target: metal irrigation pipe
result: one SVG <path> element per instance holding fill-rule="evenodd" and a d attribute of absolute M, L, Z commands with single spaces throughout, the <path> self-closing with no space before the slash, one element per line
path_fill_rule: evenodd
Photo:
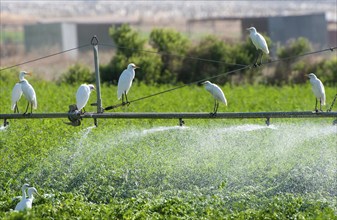
<path fill-rule="evenodd" d="M 266 122 L 268 126 L 270 118 L 337 118 L 337 112 L 318 112 L 305 111 L 301 112 L 234 112 L 218 113 L 215 115 L 209 114 L 211 113 L 187 112 L 180 113 L 164 112 L 159 113 L 157 112 L 123 113 L 86 113 L 80 114 L 79 112 L 59 113 L 45 113 L 23 114 L 0 114 L 0 118 L 5 120 L 4 126 L 7 126 L 7 119 L 20 119 L 63 118 L 68 118 L 72 122 L 86 118 L 91 118 L 96 119 L 100 118 L 111 119 L 179 119 L 181 126 L 183 123 L 182 119 L 241 119 L 264 118 L 268 120 Z M 81 125 L 74 123 L 68 123 L 75 126 Z M 335 119 L 334 123 L 337 121 Z"/>

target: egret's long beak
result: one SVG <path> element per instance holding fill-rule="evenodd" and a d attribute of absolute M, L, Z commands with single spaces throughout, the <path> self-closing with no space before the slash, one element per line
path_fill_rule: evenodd
<path fill-rule="evenodd" d="M 135 66 L 135 70 L 137 68 L 141 68 L 139 66 Z"/>
<path fill-rule="evenodd" d="M 28 72 L 24 75 L 32 76 L 32 73 L 30 72 Z"/>

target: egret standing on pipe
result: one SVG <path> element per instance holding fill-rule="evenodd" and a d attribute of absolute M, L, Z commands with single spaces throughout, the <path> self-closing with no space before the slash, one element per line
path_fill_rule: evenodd
<path fill-rule="evenodd" d="M 34 198 L 33 194 L 37 194 L 37 192 L 36 188 L 32 187 L 31 187 L 29 188 L 28 189 L 28 198 L 24 197 L 22 199 L 16 206 L 15 209 L 17 211 L 22 211 L 26 209 L 31 209 L 32 207 L 32 203 Z"/>
<path fill-rule="evenodd" d="M 88 101 L 90 96 L 91 91 L 96 89 L 95 88 L 94 85 L 90 84 L 82 84 L 78 89 L 76 95 L 76 102 L 77 108 L 80 112 L 81 111 L 83 107 L 83 110 Z M 85 113 L 85 110 L 84 111 Z"/>
<path fill-rule="evenodd" d="M 325 105 L 326 99 L 325 93 L 325 89 L 323 83 L 318 79 L 314 73 L 311 73 L 306 76 L 310 79 L 310 82 L 312 86 L 312 90 L 316 98 L 315 97 L 316 102 L 315 107 L 315 112 L 318 112 L 317 103 L 317 99 L 319 99 L 320 103 L 320 111 L 322 111 L 322 105 Z"/>
<path fill-rule="evenodd" d="M 127 69 L 124 70 L 120 76 L 118 82 L 118 86 L 117 95 L 118 101 L 121 97 L 122 99 L 122 105 L 129 104 L 129 102 L 127 98 L 127 94 L 130 88 L 131 88 L 132 82 L 135 76 L 135 69 L 139 67 L 132 63 L 130 63 L 127 68 Z M 124 95 L 125 97 L 125 103 L 124 100 Z"/>
<path fill-rule="evenodd" d="M 263 53 L 268 54 L 269 54 L 269 52 L 267 44 L 265 39 L 261 34 L 257 32 L 255 27 L 251 27 L 246 29 L 250 32 L 250 38 L 252 42 L 256 48 L 258 52 L 256 59 L 254 63 L 254 66 L 260 65 L 262 63 L 262 59 Z M 257 61 L 261 55 L 260 64 L 257 64 Z"/>
<path fill-rule="evenodd" d="M 214 106 L 213 112 L 210 114 L 213 116 L 215 116 L 217 112 L 219 104 L 219 102 L 217 101 L 223 102 L 227 107 L 227 101 L 223 92 L 220 87 L 215 84 L 210 82 L 211 81 L 206 81 L 202 83 L 205 87 L 207 91 L 211 93 L 213 96 L 215 101 Z"/>
<path fill-rule="evenodd" d="M 24 77 L 25 77 L 25 75 L 31 76 L 31 73 L 27 73 L 26 71 L 21 71 L 19 77 L 20 79 L 21 89 L 23 93 L 23 94 L 28 101 L 28 103 L 25 111 L 24 114 L 26 114 L 28 110 L 29 104 L 31 105 L 31 112 L 29 113 L 32 113 L 32 108 L 36 109 L 37 107 L 37 101 L 36 94 L 34 89 Z"/>
<path fill-rule="evenodd" d="M 12 102 L 11 109 L 14 110 L 14 113 L 19 113 L 19 111 L 17 103 L 21 97 L 22 96 L 22 92 L 21 85 L 18 81 L 18 84 L 17 82 L 13 88 L 12 93 Z"/>

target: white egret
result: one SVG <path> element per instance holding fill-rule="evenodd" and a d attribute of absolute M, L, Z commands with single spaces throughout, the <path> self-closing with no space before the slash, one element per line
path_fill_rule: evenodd
<path fill-rule="evenodd" d="M 118 101 L 121 97 L 122 99 L 122 104 L 128 104 L 127 94 L 130 88 L 131 88 L 132 82 L 135 76 L 135 69 L 139 67 L 132 63 L 130 63 L 127 68 L 122 73 L 119 78 L 118 83 L 117 95 Z M 124 102 L 124 95 L 125 97 L 126 102 Z"/>
<path fill-rule="evenodd" d="M 25 71 L 21 71 L 19 77 L 20 79 L 21 89 L 23 93 L 23 94 L 28 101 L 27 108 L 26 106 L 26 111 L 23 113 L 26 114 L 28 110 L 29 104 L 31 105 L 31 112 L 29 113 L 33 113 L 32 112 L 33 107 L 35 110 L 37 107 L 37 101 L 36 94 L 34 89 L 24 77 L 25 77 L 25 75 L 31 76 L 31 73 L 29 73 Z"/>
<path fill-rule="evenodd" d="M 26 190 L 29 186 L 30 188 L 29 184 L 25 183 L 25 185 L 24 183 L 21 189 L 22 189 L 22 198 L 26 198 Z"/>
<path fill-rule="evenodd" d="M 91 91 L 96 89 L 95 88 L 94 85 L 90 84 L 82 84 L 78 89 L 76 95 L 76 102 L 77 108 L 80 112 L 83 107 L 83 110 L 88 101 L 90 96 Z M 85 113 L 85 110 L 84 111 Z"/>
<path fill-rule="evenodd" d="M 214 106 L 213 113 L 210 114 L 214 115 L 216 114 L 218 109 L 219 103 L 218 101 L 223 102 L 227 107 L 227 101 L 223 92 L 219 86 L 215 84 L 210 82 L 211 81 L 206 81 L 202 83 L 205 87 L 207 91 L 211 93 L 213 96 L 215 101 Z"/>
<path fill-rule="evenodd" d="M 318 79 L 314 73 L 311 73 L 306 76 L 310 79 L 310 82 L 312 86 L 312 90 L 316 98 L 315 97 L 316 102 L 315 107 L 315 111 L 318 112 L 317 105 L 317 99 L 319 99 L 320 103 L 320 111 L 322 111 L 322 105 L 325 105 L 326 99 L 325 93 L 325 89 L 323 83 Z"/>
<path fill-rule="evenodd" d="M 37 194 L 37 192 L 36 188 L 32 187 L 29 187 L 28 190 L 28 198 L 24 197 L 23 197 L 21 201 L 16 205 L 15 210 L 20 211 L 22 211 L 26 209 L 31 209 L 32 207 L 32 203 L 34 198 L 33 194 Z"/>
<path fill-rule="evenodd" d="M 14 110 L 14 113 L 19 113 L 19 111 L 17 103 L 21 97 L 22 96 L 22 92 L 21 85 L 20 83 L 16 83 L 14 87 L 13 86 L 12 95 L 12 102 L 11 109 Z"/>
<path fill-rule="evenodd" d="M 262 63 L 262 59 L 263 53 L 268 54 L 269 54 L 269 52 L 267 44 L 265 39 L 261 34 L 257 32 L 255 27 L 251 27 L 246 29 L 250 32 L 250 38 L 252 42 L 256 48 L 258 52 L 256 59 L 254 63 L 254 66 L 256 66 L 258 65 L 257 62 L 259 58 L 261 55 L 260 64 Z"/>

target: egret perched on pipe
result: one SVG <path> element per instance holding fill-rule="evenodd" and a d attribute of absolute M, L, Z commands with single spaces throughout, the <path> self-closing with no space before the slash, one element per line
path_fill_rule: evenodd
<path fill-rule="evenodd" d="M 127 68 L 122 73 L 119 78 L 118 83 L 117 95 L 118 101 L 121 97 L 122 99 L 122 103 L 123 105 L 128 104 L 130 103 L 127 98 L 127 94 L 130 88 L 131 88 L 132 82 L 135 76 L 135 69 L 139 67 L 132 63 L 130 63 Z M 125 103 L 124 100 L 124 95 L 125 97 Z"/>
<path fill-rule="evenodd" d="M 210 114 L 213 116 L 215 116 L 217 112 L 219 104 L 219 101 L 223 103 L 227 106 L 227 101 L 225 96 L 223 92 L 219 86 L 215 84 L 210 82 L 211 81 L 206 81 L 202 83 L 204 85 L 206 90 L 211 93 L 214 98 L 215 101 L 214 104 L 213 112 Z"/>
<path fill-rule="evenodd" d="M 31 112 L 29 113 L 33 113 L 32 112 L 33 107 L 35 110 L 37 107 L 37 101 L 36 94 L 34 89 L 24 77 L 27 76 L 25 75 L 31 76 L 32 74 L 25 71 L 21 71 L 19 77 L 20 81 L 21 89 L 24 95 L 28 102 L 26 109 L 24 113 L 25 114 L 27 113 L 29 105 L 31 105 Z"/>
<path fill-rule="evenodd" d="M 36 188 L 33 187 L 29 187 L 28 190 L 28 198 L 27 198 L 24 196 L 20 202 L 16 205 L 15 210 L 18 211 L 22 211 L 26 209 L 31 209 L 32 207 L 32 203 L 34 199 L 34 198 L 33 194 L 37 194 L 38 193 L 36 189 Z"/>
<path fill-rule="evenodd" d="M 14 113 L 19 113 L 19 111 L 17 103 L 21 97 L 22 96 L 22 92 L 21 85 L 18 81 L 18 84 L 17 82 L 13 88 L 12 93 L 12 100 L 11 109 L 14 110 Z"/>
<path fill-rule="evenodd" d="M 81 111 L 83 107 L 83 110 L 88 101 L 90 96 L 91 91 L 96 89 L 95 88 L 94 85 L 90 84 L 82 84 L 78 89 L 76 95 L 76 102 L 77 108 L 80 112 Z M 84 111 L 85 113 L 85 110 Z"/>
<path fill-rule="evenodd" d="M 255 27 L 251 27 L 246 29 L 250 32 L 250 35 L 249 35 L 252 42 L 256 48 L 258 52 L 256 59 L 254 63 L 254 66 L 257 66 L 261 64 L 262 63 L 262 59 L 263 53 L 268 54 L 269 54 L 268 46 L 267 45 L 265 38 L 259 33 L 257 31 Z M 258 60 L 261 55 L 260 63 L 258 65 L 257 62 Z"/>
<path fill-rule="evenodd" d="M 312 86 L 312 90 L 316 98 L 315 97 L 316 102 L 315 107 L 315 112 L 318 112 L 317 104 L 317 100 L 319 100 L 320 104 L 320 111 L 322 111 L 322 105 L 325 105 L 326 101 L 325 89 L 323 83 L 317 77 L 314 73 L 311 73 L 306 76 L 310 79 L 310 82 Z"/>

